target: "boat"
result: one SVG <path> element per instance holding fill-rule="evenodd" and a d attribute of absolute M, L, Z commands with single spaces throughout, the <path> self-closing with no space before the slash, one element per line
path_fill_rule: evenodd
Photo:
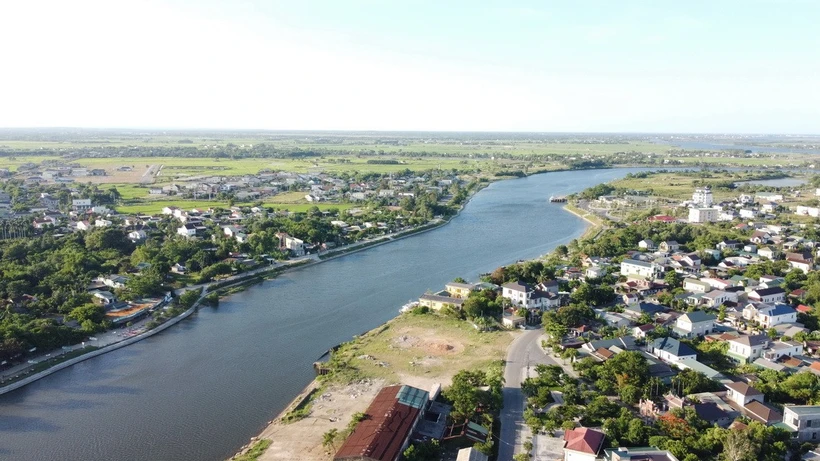
<path fill-rule="evenodd" d="M 567 202 L 567 200 L 566 196 L 552 196 L 549 198 L 549 202 L 552 203 L 562 203 Z"/>

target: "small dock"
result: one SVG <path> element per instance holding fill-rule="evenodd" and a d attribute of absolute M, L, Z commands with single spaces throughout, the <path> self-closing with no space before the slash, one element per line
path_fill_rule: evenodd
<path fill-rule="evenodd" d="M 548 199 L 550 203 L 566 203 L 567 201 L 567 197 L 565 196 L 552 196 Z"/>

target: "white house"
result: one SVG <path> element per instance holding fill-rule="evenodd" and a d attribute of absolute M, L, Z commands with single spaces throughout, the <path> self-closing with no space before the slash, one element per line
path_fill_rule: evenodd
<path fill-rule="evenodd" d="M 603 446 L 605 437 L 604 433 L 593 429 L 582 427 L 569 430 L 564 433 L 564 461 L 595 461 Z"/>
<path fill-rule="evenodd" d="M 744 407 L 751 402 L 756 400 L 763 403 L 764 399 L 764 395 L 762 392 L 747 384 L 742 382 L 725 383 L 727 390 L 727 398 L 733 401 L 742 407 Z"/>
<path fill-rule="evenodd" d="M 707 313 L 703 311 L 689 312 L 679 317 L 676 321 L 674 329 L 675 333 L 682 337 L 689 338 L 706 335 L 712 333 L 714 329 L 716 316 Z"/>
<path fill-rule="evenodd" d="M 689 346 L 671 337 L 665 337 L 663 338 L 658 338 L 648 345 L 651 354 L 665 362 L 676 363 L 685 358 L 697 359 L 697 352 Z"/>
<path fill-rule="evenodd" d="M 638 243 L 638 247 L 641 249 L 646 250 L 654 250 L 655 246 L 655 242 L 650 239 L 643 239 Z"/>
<path fill-rule="evenodd" d="M 697 293 L 706 293 L 711 291 L 712 287 L 709 283 L 705 282 L 695 279 L 689 278 L 684 279 L 682 287 L 686 291 Z"/>
<path fill-rule="evenodd" d="M 136 242 L 139 241 L 144 240 L 147 236 L 146 232 L 142 230 L 137 230 L 129 232 L 128 237 L 132 242 Z"/>
<path fill-rule="evenodd" d="M 555 293 L 541 290 L 531 286 L 528 284 L 520 281 L 505 283 L 502 287 L 502 297 L 508 299 L 514 305 L 530 308 L 536 308 L 543 309 L 556 306 L 560 304 L 560 296 Z"/>
<path fill-rule="evenodd" d="M 748 320 L 756 321 L 763 328 L 770 328 L 776 325 L 787 323 L 794 323 L 797 319 L 797 314 L 795 310 L 788 305 L 780 303 L 774 304 L 760 304 L 756 305 L 750 302 L 743 310 L 743 317 Z"/>
<path fill-rule="evenodd" d="M 808 441 L 816 443 L 820 440 L 820 405 L 784 405 L 783 422 L 797 433 L 797 440 L 801 442 Z"/>
<path fill-rule="evenodd" d="M 194 237 L 196 234 L 196 225 L 189 223 L 187 223 L 177 229 L 177 234 L 187 237 Z"/>
<path fill-rule="evenodd" d="M 780 303 L 785 302 L 786 294 L 785 290 L 776 285 L 770 288 L 760 288 L 750 291 L 748 295 L 749 300 L 757 302 L 768 303 Z"/>
<path fill-rule="evenodd" d="M 628 259 L 621 262 L 620 271 L 621 275 L 626 276 L 635 275 L 643 278 L 652 279 L 657 278 L 662 273 L 663 269 L 660 265 L 644 261 Z"/>
<path fill-rule="evenodd" d="M 594 265 L 586 268 L 585 274 L 585 278 L 590 279 L 596 279 L 605 276 L 607 272 L 605 267 Z"/>
<path fill-rule="evenodd" d="M 761 356 L 769 341 L 766 335 L 744 335 L 727 341 L 729 346 L 726 354 L 731 358 L 740 363 L 750 363 Z"/>
<path fill-rule="evenodd" d="M 72 210 L 78 212 L 83 212 L 88 210 L 92 208 L 92 204 L 91 199 L 74 199 L 72 202 Z"/>
<path fill-rule="evenodd" d="M 689 208 L 688 221 L 690 223 L 701 223 L 714 222 L 718 221 L 719 216 L 721 210 L 717 208 Z"/>
<path fill-rule="evenodd" d="M 814 207 L 810 207 L 799 205 L 801 206 L 797 206 L 795 213 L 797 215 L 810 216 L 815 218 L 820 217 L 820 208 Z"/>
<path fill-rule="evenodd" d="M 794 341 L 784 341 L 780 340 L 774 342 L 765 350 L 763 354 L 766 359 L 773 361 L 775 361 L 784 356 L 792 357 L 803 353 L 803 348 L 802 344 Z"/>
<path fill-rule="evenodd" d="M 283 243 L 283 248 L 291 252 L 296 256 L 304 256 L 306 252 L 305 244 L 303 240 L 293 237 L 289 236 L 285 236 Z"/>

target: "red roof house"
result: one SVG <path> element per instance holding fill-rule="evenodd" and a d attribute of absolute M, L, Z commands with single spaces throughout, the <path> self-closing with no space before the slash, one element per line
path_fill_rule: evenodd
<path fill-rule="evenodd" d="M 582 427 L 566 431 L 564 436 L 565 442 L 564 448 L 565 458 L 572 457 L 576 459 L 587 459 L 594 460 L 601 449 L 602 448 L 605 436 L 603 433 L 596 430 Z"/>

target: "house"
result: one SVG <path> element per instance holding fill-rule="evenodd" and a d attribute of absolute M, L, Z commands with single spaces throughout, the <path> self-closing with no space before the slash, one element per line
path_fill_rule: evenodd
<path fill-rule="evenodd" d="M 691 338 L 699 336 L 704 336 L 713 332 L 715 325 L 716 316 L 702 311 L 689 312 L 677 318 L 673 331 L 680 337 Z"/>
<path fill-rule="evenodd" d="M 84 212 L 92 208 L 91 199 L 74 199 L 72 202 L 72 210 L 76 212 Z"/>
<path fill-rule="evenodd" d="M 191 223 L 187 223 L 177 228 L 177 234 L 188 238 L 193 237 L 196 235 L 197 230 L 195 225 Z"/>
<path fill-rule="evenodd" d="M 779 256 L 779 252 L 771 247 L 762 247 L 758 249 L 757 254 L 761 257 L 766 258 L 770 260 L 776 260 Z"/>
<path fill-rule="evenodd" d="M 581 427 L 566 431 L 564 435 L 564 461 L 595 461 L 603 446 L 605 437 L 604 433 L 590 428 Z"/>
<path fill-rule="evenodd" d="M 680 246 L 678 242 L 674 241 L 663 241 L 659 246 L 659 250 L 662 252 L 667 253 L 671 253 L 679 250 Z"/>
<path fill-rule="evenodd" d="M 729 414 L 718 406 L 715 402 L 709 402 L 707 403 L 702 403 L 694 404 L 693 408 L 698 416 L 699 417 L 711 425 L 716 425 L 722 427 L 728 427 L 732 420 Z"/>
<path fill-rule="evenodd" d="M 655 242 L 650 239 L 643 239 L 638 243 L 638 247 L 641 249 L 646 250 L 654 250 L 655 248 Z"/>
<path fill-rule="evenodd" d="M 684 278 L 682 287 L 686 291 L 697 293 L 706 293 L 711 291 L 712 287 L 709 283 L 701 281 L 696 279 L 690 278 Z"/>
<path fill-rule="evenodd" d="M 99 218 L 95 220 L 94 225 L 96 227 L 109 227 L 113 224 L 112 221 L 104 219 Z"/>
<path fill-rule="evenodd" d="M 772 407 L 762 402 L 763 401 L 754 400 L 747 404 L 744 409 L 744 414 L 752 419 L 768 425 L 781 422 L 783 417 L 781 413 Z"/>
<path fill-rule="evenodd" d="M 765 358 L 772 361 L 776 361 L 782 357 L 791 357 L 802 354 L 803 350 L 803 344 L 793 341 L 784 341 L 780 340 L 774 342 L 765 350 L 763 354 Z"/>
<path fill-rule="evenodd" d="M 171 268 L 171 272 L 178 274 L 184 274 L 188 271 L 187 270 L 185 266 L 179 263 L 175 263 Z"/>
<path fill-rule="evenodd" d="M 797 440 L 801 442 L 808 441 L 815 443 L 820 442 L 820 405 L 784 405 L 783 423 L 795 432 Z"/>
<path fill-rule="evenodd" d="M 489 460 L 488 456 L 480 452 L 471 446 L 467 448 L 463 448 L 458 451 L 456 461 L 487 461 Z"/>
<path fill-rule="evenodd" d="M 143 240 L 147 238 L 147 235 L 145 231 L 141 230 L 136 230 L 128 233 L 128 237 L 131 241 L 135 243 L 135 242 Z"/>
<path fill-rule="evenodd" d="M 633 275 L 648 279 L 653 279 L 658 277 L 663 272 L 663 268 L 659 264 L 637 260 L 629 259 L 621 262 L 620 269 L 620 274 L 627 277 Z"/>
<path fill-rule="evenodd" d="M 764 402 L 764 395 L 762 392 L 743 382 L 732 382 L 724 384 L 727 389 L 727 398 L 742 407 L 746 407 L 746 405 L 753 401 Z"/>
<path fill-rule="evenodd" d="M 797 257 L 793 256 L 787 256 L 786 260 L 789 264 L 792 269 L 796 269 L 801 270 L 804 274 L 808 274 L 813 268 L 813 263 L 811 260 L 801 259 Z"/>
<path fill-rule="evenodd" d="M 287 233 L 281 232 L 276 234 L 279 239 L 279 247 L 280 251 L 290 252 L 295 256 L 304 256 L 306 253 L 306 246 L 303 240 L 290 236 Z"/>
<path fill-rule="evenodd" d="M 690 208 L 688 215 L 688 223 L 703 223 L 714 222 L 718 221 L 721 209 L 717 208 Z"/>
<path fill-rule="evenodd" d="M 787 323 L 794 323 L 797 319 L 797 313 L 792 307 L 786 304 L 779 303 L 772 305 L 767 305 L 761 304 L 757 306 L 750 304 L 743 309 L 743 317 L 749 320 L 754 320 L 763 328 L 770 328 L 776 325 Z"/>
<path fill-rule="evenodd" d="M 525 283 L 520 281 L 505 283 L 502 287 L 502 297 L 508 299 L 514 305 L 529 308 L 536 308 L 543 309 L 560 305 L 560 296 L 554 293 L 540 290 Z"/>
<path fill-rule="evenodd" d="M 377 395 L 365 411 L 366 418 L 359 422 L 354 430 L 334 456 L 334 461 L 397 461 L 409 444 L 411 434 L 424 416 L 429 397 L 428 392 L 409 386 L 386 386 Z"/>
<path fill-rule="evenodd" d="M 604 450 L 603 461 L 680 461 L 672 453 L 666 450 L 662 450 L 656 447 L 618 447 Z"/>
<path fill-rule="evenodd" d="M 646 337 L 648 333 L 655 329 L 655 324 L 648 324 L 637 326 L 632 329 L 632 336 L 638 339 L 642 339 Z"/>
<path fill-rule="evenodd" d="M 638 347 L 633 336 L 624 336 L 618 338 L 602 340 L 595 340 L 584 343 L 581 348 L 591 353 L 601 348 L 608 349 L 614 346 L 623 350 L 637 350 Z"/>
<path fill-rule="evenodd" d="M 515 315 L 503 315 L 501 321 L 503 327 L 512 329 L 526 324 L 526 319 L 523 317 Z"/>
<path fill-rule="evenodd" d="M 433 294 L 424 294 L 419 299 L 419 305 L 424 306 L 437 311 L 448 305 L 456 309 L 461 309 L 465 299 Z"/>
<path fill-rule="evenodd" d="M 88 221 L 79 221 L 75 223 L 75 228 L 80 231 L 87 231 L 92 229 L 94 225 Z"/>
<path fill-rule="evenodd" d="M 722 251 L 729 250 L 737 250 L 741 246 L 741 242 L 737 240 L 729 239 L 725 239 L 716 245 L 716 248 Z"/>
<path fill-rule="evenodd" d="M 627 293 L 623 295 L 622 296 L 622 302 L 627 305 L 636 304 L 639 302 L 640 298 L 636 293 Z"/>
<path fill-rule="evenodd" d="M 105 306 L 113 305 L 117 300 L 114 294 L 109 291 L 96 291 L 92 293 L 92 300 L 95 304 L 99 304 Z"/>
<path fill-rule="evenodd" d="M 663 338 L 658 338 L 651 343 L 648 348 L 651 354 L 666 362 L 675 363 L 685 358 L 697 359 L 697 352 L 689 346 L 671 337 L 665 337 Z"/>
<path fill-rule="evenodd" d="M 727 356 L 740 363 L 750 363 L 762 356 L 764 350 L 768 344 L 768 336 L 764 335 L 743 335 L 727 341 L 729 347 L 726 353 Z"/>
<path fill-rule="evenodd" d="M 750 301 L 766 303 L 780 303 L 785 302 L 786 294 L 785 289 L 776 286 L 769 288 L 760 288 L 749 292 L 748 297 Z"/>
<path fill-rule="evenodd" d="M 587 268 L 585 272 L 585 279 L 597 279 L 606 276 L 607 272 L 606 268 L 601 266 L 594 265 Z"/>
<path fill-rule="evenodd" d="M 478 290 L 478 286 L 475 284 L 463 283 L 455 282 L 451 282 L 445 285 L 445 289 L 452 297 L 466 299 L 472 291 Z"/>
<path fill-rule="evenodd" d="M 708 307 L 717 307 L 727 302 L 737 302 L 738 298 L 737 293 L 729 291 L 718 290 L 714 290 L 708 293 L 705 293 L 701 299 L 702 304 Z"/>
<path fill-rule="evenodd" d="M 125 288 L 127 281 L 128 283 L 129 278 L 125 276 L 115 274 L 115 275 L 104 276 L 100 276 L 95 279 L 95 281 L 102 283 L 106 286 L 117 289 Z"/>

